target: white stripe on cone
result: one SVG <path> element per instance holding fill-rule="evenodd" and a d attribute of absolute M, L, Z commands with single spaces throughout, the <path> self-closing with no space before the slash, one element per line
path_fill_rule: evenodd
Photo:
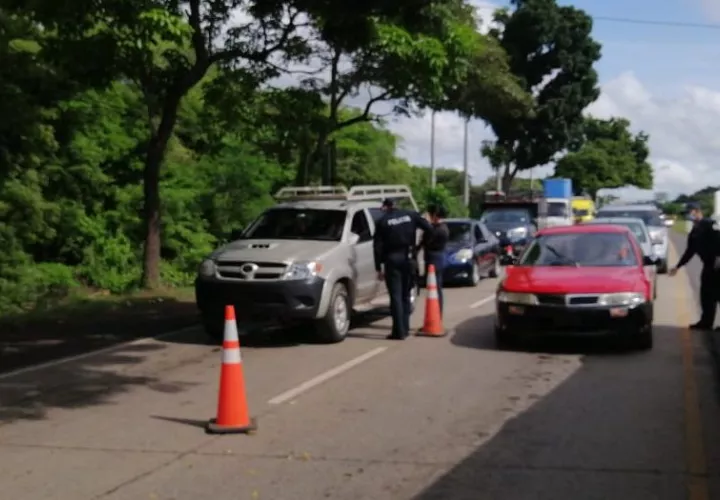
<path fill-rule="evenodd" d="M 241 352 L 239 347 L 234 347 L 232 348 L 227 348 L 223 349 L 222 364 L 240 364 L 242 360 Z M 225 320 L 224 341 L 229 342 L 239 342 L 239 336 L 236 321 L 234 320 Z"/>
<path fill-rule="evenodd" d="M 439 296 L 437 288 L 437 283 L 436 276 L 434 268 L 431 270 L 429 270 L 426 284 L 427 296 L 428 299 L 435 299 L 439 300 Z"/>
<path fill-rule="evenodd" d="M 224 349 L 223 351 L 222 364 L 241 364 L 242 362 L 241 352 L 239 348 L 231 348 L 229 349 Z"/>
<path fill-rule="evenodd" d="M 235 342 L 239 341 L 239 338 L 236 321 L 234 320 L 225 320 L 224 340 L 227 341 Z"/>
<path fill-rule="evenodd" d="M 428 273 L 426 288 L 430 289 L 431 288 L 437 288 L 437 282 L 435 273 L 434 268 L 432 271 Z"/>

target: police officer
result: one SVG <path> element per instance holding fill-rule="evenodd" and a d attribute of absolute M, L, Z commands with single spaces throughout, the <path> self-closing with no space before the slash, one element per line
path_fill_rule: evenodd
<path fill-rule="evenodd" d="M 675 276 L 678 270 L 698 254 L 703 264 L 700 282 L 700 291 L 701 319 L 689 327 L 693 329 L 712 329 L 715 321 L 717 304 L 720 299 L 720 270 L 718 266 L 718 259 L 720 255 L 720 231 L 716 222 L 709 218 L 704 218 L 699 204 L 691 202 L 688 206 L 690 218 L 694 221 L 693 227 L 688 236 L 686 249 L 675 267 L 669 271 L 669 276 Z"/>
<path fill-rule="evenodd" d="M 433 229 L 433 233 L 427 232 L 423 233 L 422 245 L 425 263 L 425 278 L 427 287 L 428 270 L 430 265 L 434 265 L 436 277 L 438 294 L 441 312 L 443 311 L 443 273 L 445 265 L 445 251 L 449 238 L 449 229 L 444 220 L 446 213 L 444 207 L 433 205 L 428 206 L 428 212 Z"/>
<path fill-rule="evenodd" d="M 383 216 L 377 221 L 374 237 L 374 255 L 375 265 L 379 280 L 385 279 L 386 284 L 390 298 L 390 306 L 392 318 L 392 333 L 386 338 L 391 339 L 404 340 L 409 334 L 409 326 L 411 310 L 410 295 L 414 275 L 413 270 L 412 255 L 415 246 L 417 230 L 421 229 L 425 232 L 432 232 L 433 228 L 430 223 L 416 212 L 396 208 L 392 199 L 385 199 L 382 205 L 384 212 Z"/>

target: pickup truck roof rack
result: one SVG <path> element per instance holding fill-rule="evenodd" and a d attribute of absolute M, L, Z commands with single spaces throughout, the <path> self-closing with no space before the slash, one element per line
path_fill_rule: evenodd
<path fill-rule="evenodd" d="M 379 201 L 386 198 L 399 199 L 408 199 L 417 210 L 417 207 L 410 188 L 406 185 L 358 185 L 350 188 L 350 190 L 343 186 L 318 186 L 288 187 L 282 188 L 275 194 L 275 198 L 279 201 L 340 200 L 349 201 Z"/>
<path fill-rule="evenodd" d="M 297 200 L 306 200 L 311 199 L 315 200 L 328 199 L 346 200 L 348 195 L 348 190 L 343 186 L 303 186 L 301 187 L 285 187 L 276 192 L 274 197 L 278 200 L 288 201 Z"/>

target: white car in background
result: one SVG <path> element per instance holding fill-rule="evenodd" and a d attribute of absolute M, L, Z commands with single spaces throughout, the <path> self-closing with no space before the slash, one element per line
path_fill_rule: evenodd
<path fill-rule="evenodd" d="M 624 226 L 630 229 L 638 242 L 644 257 L 659 260 L 654 251 L 649 231 L 643 220 L 639 218 L 621 217 L 597 217 L 592 220 L 584 223 L 584 225 L 591 224 L 607 224 Z M 657 274 L 658 266 L 646 266 L 646 270 L 650 279 L 653 284 L 653 296 L 657 297 Z"/>
<path fill-rule="evenodd" d="M 648 230 L 652 246 L 653 257 L 660 261 L 657 267 L 659 273 L 662 274 L 666 273 L 668 269 L 668 263 L 669 241 L 668 229 L 663 221 L 660 217 L 661 213 L 653 204 L 643 204 L 641 205 L 607 205 L 602 207 L 596 214 L 596 219 L 605 218 L 637 218 L 642 219 Z"/>

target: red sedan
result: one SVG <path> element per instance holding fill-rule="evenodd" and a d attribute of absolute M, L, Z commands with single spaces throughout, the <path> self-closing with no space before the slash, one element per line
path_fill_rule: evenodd
<path fill-rule="evenodd" d="M 639 349 L 651 349 L 653 344 L 652 326 L 653 320 L 653 286 L 643 266 L 656 265 L 655 261 L 643 256 L 642 251 L 629 229 L 622 226 L 597 224 L 558 227 L 541 230 L 518 259 L 507 266 L 505 277 L 498 286 L 496 301 L 496 338 L 499 346 L 509 346 L 524 338 L 562 335 L 601 336 L 619 336 Z"/>

